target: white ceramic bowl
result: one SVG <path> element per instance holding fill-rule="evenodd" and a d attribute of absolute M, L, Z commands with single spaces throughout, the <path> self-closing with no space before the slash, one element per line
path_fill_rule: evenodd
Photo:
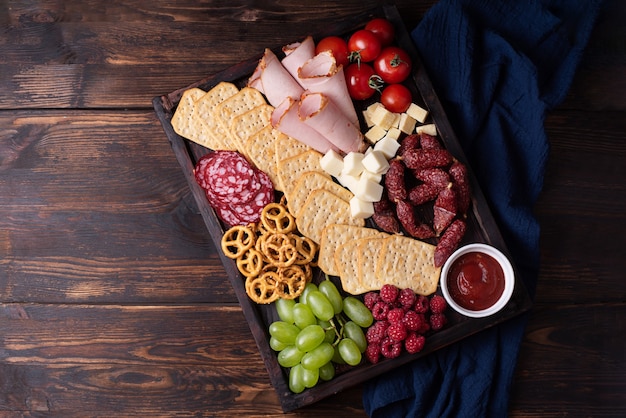
<path fill-rule="evenodd" d="M 461 314 L 469 317 L 478 318 L 492 315 L 501 310 L 509 301 L 513 292 L 515 281 L 514 271 L 510 262 L 506 256 L 500 251 L 494 247 L 486 244 L 476 243 L 469 244 L 458 249 L 451 255 L 441 269 L 440 284 L 443 295 L 450 307 Z M 452 297 L 448 289 L 447 279 L 450 269 L 457 259 L 463 255 L 472 252 L 478 252 L 486 254 L 494 258 L 501 265 L 504 275 L 505 285 L 501 296 L 494 304 L 487 308 L 480 310 L 473 310 L 467 309 L 459 305 Z"/>

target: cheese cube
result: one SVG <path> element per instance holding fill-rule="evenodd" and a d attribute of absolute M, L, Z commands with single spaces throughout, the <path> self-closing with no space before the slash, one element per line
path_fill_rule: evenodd
<path fill-rule="evenodd" d="M 369 113 L 370 115 L 371 116 L 375 111 L 377 109 L 380 107 L 383 107 L 382 103 L 378 102 L 374 102 L 367 107 L 365 111 Z"/>
<path fill-rule="evenodd" d="M 411 103 L 411 104 L 405 113 L 406 113 L 413 118 L 421 123 L 423 123 L 427 117 L 429 113 L 427 110 L 422 108 L 414 103 Z"/>
<path fill-rule="evenodd" d="M 378 106 L 371 115 L 371 119 L 374 124 L 385 130 L 387 130 L 392 127 L 393 124 L 396 117 L 394 113 L 389 111 L 383 106 Z"/>
<path fill-rule="evenodd" d="M 337 178 L 338 181 L 341 185 L 354 193 L 354 191 L 357 187 L 358 182 L 360 177 L 347 174 L 342 172 Z"/>
<path fill-rule="evenodd" d="M 364 136 L 369 142 L 373 144 L 385 136 L 386 132 L 386 130 L 377 125 L 374 125 L 366 132 Z"/>
<path fill-rule="evenodd" d="M 362 160 L 364 159 L 364 154 L 357 152 L 350 152 L 344 157 L 343 161 L 344 165 L 343 166 L 342 173 L 343 173 L 355 176 L 359 175 L 363 170 Z"/>
<path fill-rule="evenodd" d="M 374 150 L 382 152 L 387 159 L 390 159 L 394 157 L 400 147 L 400 143 L 395 139 L 387 135 L 375 144 Z"/>
<path fill-rule="evenodd" d="M 393 127 L 389 129 L 386 134 L 385 137 L 388 137 L 398 140 L 402 132 L 397 127 Z"/>
<path fill-rule="evenodd" d="M 371 217 L 374 213 L 374 208 L 372 202 L 366 202 L 362 200 L 355 196 L 351 198 L 349 203 L 350 205 L 351 217 L 358 219 L 363 219 Z"/>
<path fill-rule="evenodd" d="M 359 179 L 355 188 L 352 192 L 360 199 L 367 202 L 375 202 L 379 201 L 382 197 L 383 190 L 383 186 L 377 182 L 371 180 L 365 176 L 361 176 Z"/>
<path fill-rule="evenodd" d="M 401 116 L 399 125 L 399 129 L 403 132 L 407 134 L 409 134 L 414 130 L 416 123 L 416 121 L 417 120 L 405 113 L 404 112 Z"/>
<path fill-rule="evenodd" d="M 320 165 L 323 170 L 329 174 L 336 177 L 340 174 L 343 169 L 344 165 L 342 156 L 333 150 L 329 150 L 320 160 Z"/>
<path fill-rule="evenodd" d="M 416 129 L 416 133 L 420 134 L 421 133 L 425 133 L 432 136 L 437 136 L 437 132 L 436 125 L 434 124 L 428 124 L 426 125 L 422 125 L 417 127 Z"/>
<path fill-rule="evenodd" d="M 374 121 L 372 121 L 372 115 L 376 109 L 378 107 L 383 105 L 379 102 L 375 102 L 366 108 L 362 113 L 367 127 L 369 128 L 375 125 Z"/>
<path fill-rule="evenodd" d="M 394 119 L 389 129 L 398 129 L 399 127 L 402 115 L 401 113 L 394 113 Z"/>
<path fill-rule="evenodd" d="M 382 177 L 384 173 L 374 173 L 368 170 L 364 170 L 361 174 L 360 177 L 367 177 L 370 181 L 374 181 L 375 182 L 380 183 L 382 179 Z"/>
<path fill-rule="evenodd" d="M 363 167 L 368 171 L 374 173 L 379 174 L 385 171 L 390 166 L 385 155 L 382 151 L 372 151 L 363 158 L 362 163 Z"/>

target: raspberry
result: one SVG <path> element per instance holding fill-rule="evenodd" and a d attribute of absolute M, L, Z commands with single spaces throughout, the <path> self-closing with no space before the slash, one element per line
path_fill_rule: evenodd
<path fill-rule="evenodd" d="M 399 322 L 390 324 L 386 331 L 387 336 L 396 342 L 400 342 L 406 339 L 407 335 L 407 330 L 405 326 L 402 322 Z"/>
<path fill-rule="evenodd" d="M 436 313 L 431 315 L 430 320 L 431 329 L 434 331 L 437 331 L 441 329 L 446 325 L 447 321 L 447 319 L 444 314 L 440 313 Z"/>
<path fill-rule="evenodd" d="M 428 312 L 429 310 L 429 301 L 427 297 L 422 295 L 419 295 L 416 300 L 414 307 L 414 309 L 417 313 L 421 313 L 423 314 Z"/>
<path fill-rule="evenodd" d="M 386 335 L 386 331 L 389 325 L 387 321 L 376 321 L 373 325 L 368 328 L 366 332 L 366 339 L 369 344 L 380 343 Z"/>
<path fill-rule="evenodd" d="M 435 295 L 431 298 L 430 303 L 430 309 L 432 313 L 436 314 L 443 313 L 445 310 L 447 306 L 446 300 L 441 296 L 439 295 Z"/>
<path fill-rule="evenodd" d="M 376 292 L 369 292 L 364 295 L 364 303 L 366 306 L 370 311 L 372 310 L 374 305 L 380 300 L 380 295 Z"/>
<path fill-rule="evenodd" d="M 392 308 L 394 309 L 390 309 L 387 315 L 387 319 L 390 323 L 394 323 L 401 322 L 405 314 L 404 310 L 401 308 Z"/>
<path fill-rule="evenodd" d="M 394 358 L 398 357 L 401 353 L 402 349 L 402 343 L 393 341 L 390 337 L 386 337 L 381 343 L 381 353 L 384 357 L 389 358 Z"/>
<path fill-rule="evenodd" d="M 398 299 L 400 303 L 401 306 L 406 310 L 411 309 L 414 305 L 417 298 L 413 290 L 409 288 L 401 289 Z"/>
<path fill-rule="evenodd" d="M 405 348 L 408 353 L 413 354 L 420 352 L 423 348 L 425 344 L 425 336 L 412 332 L 408 334 L 408 335 L 404 343 L 405 344 Z"/>
<path fill-rule="evenodd" d="M 366 349 L 365 353 L 364 353 L 366 358 L 370 363 L 374 364 L 378 363 L 380 358 L 381 352 L 381 345 L 379 344 L 369 344 Z"/>
<path fill-rule="evenodd" d="M 381 300 L 374 305 L 371 311 L 372 311 L 373 318 L 377 320 L 385 320 L 387 319 L 387 315 L 389 311 L 389 305 Z"/>
<path fill-rule="evenodd" d="M 418 315 L 420 319 L 420 328 L 416 330 L 417 332 L 421 334 L 425 334 L 427 332 L 431 329 L 431 326 L 429 321 L 424 314 L 418 314 Z"/>
<path fill-rule="evenodd" d="M 403 319 L 402 317 L 402 322 L 409 331 L 418 331 L 423 325 L 424 319 L 419 316 L 421 315 L 412 310 L 409 310 L 404 313 Z"/>
<path fill-rule="evenodd" d="M 391 304 L 395 302 L 397 298 L 399 293 L 399 289 L 396 286 L 388 284 L 384 284 L 380 290 L 380 296 L 383 301 Z"/>

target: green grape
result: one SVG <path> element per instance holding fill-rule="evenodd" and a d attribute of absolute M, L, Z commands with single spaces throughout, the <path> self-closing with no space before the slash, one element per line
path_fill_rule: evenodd
<path fill-rule="evenodd" d="M 329 320 L 334 317 L 334 310 L 333 306 L 328 299 L 323 293 L 318 290 L 313 290 L 308 293 L 307 298 L 307 304 L 311 309 L 316 317 L 322 320 Z"/>
<path fill-rule="evenodd" d="M 358 365 L 361 361 L 362 356 L 360 351 L 358 347 L 354 341 L 348 338 L 344 338 L 339 342 L 338 346 L 339 352 L 344 361 L 350 366 L 354 366 Z"/>
<path fill-rule="evenodd" d="M 312 350 L 318 346 L 324 341 L 325 337 L 325 333 L 323 329 L 319 325 L 315 324 L 316 325 L 310 325 L 300 331 L 297 336 L 295 340 L 295 345 L 300 351 L 307 352 Z"/>
<path fill-rule="evenodd" d="M 296 303 L 293 307 L 293 316 L 295 323 L 300 329 L 304 329 L 306 326 L 316 324 L 317 320 L 311 309 L 308 305 L 301 303 Z"/>
<path fill-rule="evenodd" d="M 322 342 L 319 346 L 305 354 L 302 357 L 300 362 L 305 369 L 313 370 L 318 369 L 331 360 L 334 354 L 334 349 L 332 345 L 327 342 Z"/>
<path fill-rule="evenodd" d="M 307 369 L 302 366 L 301 365 L 302 371 L 302 381 L 304 385 L 306 388 L 310 388 L 314 387 L 317 383 L 319 379 L 319 369 L 315 369 L 313 370 Z"/>
<path fill-rule="evenodd" d="M 337 345 L 335 346 L 334 347 L 334 353 L 332 358 L 332 362 L 339 365 L 343 365 L 346 364 L 346 363 L 341 356 L 340 352 L 339 351 L 338 345 Z"/>
<path fill-rule="evenodd" d="M 275 303 L 276 308 L 280 319 L 285 322 L 290 323 L 294 323 L 294 316 L 292 311 L 295 304 L 295 300 L 279 298 Z"/>
<path fill-rule="evenodd" d="M 333 363 L 329 361 L 329 362 L 322 366 L 319 370 L 319 376 L 321 380 L 327 381 L 331 380 L 335 375 L 335 367 Z"/>
<path fill-rule="evenodd" d="M 271 337 L 269 343 L 270 347 L 275 351 L 280 351 L 286 348 L 289 344 L 286 344 L 279 340 L 274 337 Z"/>
<path fill-rule="evenodd" d="M 363 328 L 368 328 L 373 322 L 373 317 L 371 312 L 359 299 L 349 296 L 344 299 L 344 307 L 343 311 L 350 319 Z"/>
<path fill-rule="evenodd" d="M 296 393 L 300 393 L 304 391 L 305 387 L 303 380 L 303 369 L 299 363 L 290 369 L 289 378 L 289 387 L 292 392 Z"/>
<path fill-rule="evenodd" d="M 318 320 L 318 325 L 320 325 L 325 331 L 326 336 L 324 340 L 324 341 L 332 344 L 335 340 L 336 336 L 335 330 L 331 323 L 327 321 Z"/>
<path fill-rule="evenodd" d="M 343 309 L 343 299 L 336 286 L 332 281 L 328 279 L 321 282 L 318 286 L 319 291 L 325 295 L 330 302 L 333 307 L 334 313 L 335 315 L 340 314 Z"/>
<path fill-rule="evenodd" d="M 278 340 L 283 343 L 289 345 L 293 345 L 300 330 L 297 326 L 283 321 L 276 321 L 270 324 L 269 331 L 270 335 Z"/>
<path fill-rule="evenodd" d="M 365 352 L 367 345 L 367 341 L 364 333 L 362 328 L 358 325 L 352 321 L 349 321 L 344 324 L 343 331 L 343 335 L 348 338 L 354 341 L 359 349 L 361 353 Z"/>
<path fill-rule="evenodd" d="M 279 352 L 278 356 L 277 356 L 279 364 L 284 367 L 292 367 L 300 363 L 305 353 L 299 350 L 294 345 L 290 345 L 286 347 L 286 348 Z"/>
<path fill-rule="evenodd" d="M 301 294 L 299 298 L 299 302 L 307 304 L 308 302 L 308 295 L 311 291 L 318 290 L 318 286 L 311 282 L 310 282 L 306 284 L 305 288 Z"/>

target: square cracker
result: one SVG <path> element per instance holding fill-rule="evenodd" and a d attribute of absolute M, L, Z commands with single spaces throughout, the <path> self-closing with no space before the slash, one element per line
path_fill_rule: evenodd
<path fill-rule="evenodd" d="M 416 294 L 429 295 L 436 291 L 439 279 L 441 268 L 434 265 L 434 254 L 435 246 L 412 238 L 400 235 L 391 235 L 383 245 L 375 270 L 377 279 L 381 282 L 381 286 L 385 283 L 391 283 L 401 288 L 412 288 Z"/>
<path fill-rule="evenodd" d="M 388 236 L 385 234 L 382 238 L 375 237 L 358 239 L 358 253 L 362 260 L 360 266 L 359 276 L 360 292 L 358 293 L 364 293 L 373 290 L 379 290 L 383 284 L 376 274 L 376 266 Z"/>
<path fill-rule="evenodd" d="M 296 213 L 303 205 L 310 193 L 317 189 L 325 189 L 335 194 L 344 200 L 348 201 L 354 196 L 352 192 L 340 185 L 336 183 L 324 173 L 319 171 L 311 171 L 302 173 L 291 193 L 287 197 L 287 205 L 291 213 Z"/>
<path fill-rule="evenodd" d="M 248 138 L 243 145 L 246 154 L 253 164 L 261 170 L 267 173 L 273 183 L 276 190 L 282 191 L 278 175 L 277 161 L 275 156 L 276 152 L 276 144 L 284 134 L 276 130 L 270 125 L 268 125 Z"/>
<path fill-rule="evenodd" d="M 259 91 L 253 88 L 248 87 L 244 87 L 234 95 L 226 99 L 215 107 L 211 113 L 212 117 L 216 119 L 221 128 L 226 133 L 222 139 L 228 149 L 237 150 L 237 143 L 230 132 L 230 124 L 235 117 L 266 103 L 265 99 Z"/>
<path fill-rule="evenodd" d="M 264 128 L 271 125 L 271 115 L 274 109 L 271 105 L 263 104 L 234 117 L 230 126 L 230 133 L 235 142 L 238 149 L 242 154 L 247 156 L 246 150 L 244 144 L 248 138 Z"/>
<path fill-rule="evenodd" d="M 348 240 L 337 247 L 334 252 L 333 256 L 336 261 L 337 269 L 337 274 L 340 278 L 341 284 L 344 291 L 350 294 L 358 294 L 362 293 L 360 283 L 360 271 L 361 257 L 359 257 L 358 246 L 358 240 Z"/>
<path fill-rule="evenodd" d="M 191 88 L 184 92 L 171 120 L 172 127 L 177 134 L 192 141 L 204 146 L 209 142 L 208 135 L 208 130 L 204 128 L 200 121 L 194 118 L 195 104 L 197 100 L 207 93 L 199 88 Z"/>
<path fill-rule="evenodd" d="M 318 254 L 318 265 L 325 273 L 330 275 L 339 276 L 339 271 L 335 263 L 335 258 L 334 254 L 338 247 L 349 241 L 361 238 L 372 237 L 385 237 L 388 235 L 373 228 L 363 227 L 351 225 L 335 224 L 331 224 L 323 229 Z"/>
<path fill-rule="evenodd" d="M 314 241 L 319 244 L 322 234 L 323 229 L 330 224 L 344 224 L 349 225 L 364 226 L 364 220 L 353 218 L 350 211 L 349 203 L 333 193 L 323 189 L 319 189 L 312 192 L 299 212 L 295 215 L 297 227 L 302 234 L 309 237 Z"/>
<path fill-rule="evenodd" d="M 297 155 L 307 151 L 313 150 L 311 147 L 285 134 L 282 134 L 278 142 L 276 142 L 275 147 L 275 153 L 277 167 L 280 161 Z"/>
<path fill-rule="evenodd" d="M 218 122 L 212 114 L 216 106 L 223 102 L 223 101 L 236 94 L 239 90 L 233 83 L 227 82 L 220 82 L 212 88 L 196 101 L 194 111 L 193 117 L 200 120 L 200 123 L 204 126 L 207 131 L 207 135 L 209 136 L 207 146 L 213 149 L 225 149 L 225 145 L 222 139 L 226 133 L 223 131 Z"/>
<path fill-rule="evenodd" d="M 316 171 L 331 178 L 328 174 L 323 171 L 320 165 L 322 154 L 314 150 L 307 150 L 309 151 L 302 152 L 292 157 L 280 160 L 278 164 L 278 174 L 281 187 L 286 196 L 290 196 L 296 184 L 296 183 L 302 174 L 306 172 Z"/>

